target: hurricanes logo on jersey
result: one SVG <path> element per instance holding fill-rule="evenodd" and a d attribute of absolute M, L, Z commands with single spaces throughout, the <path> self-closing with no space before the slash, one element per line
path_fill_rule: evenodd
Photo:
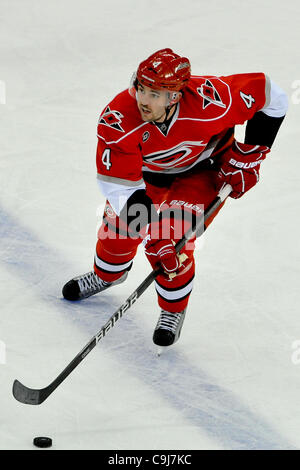
<path fill-rule="evenodd" d="M 203 99 L 203 109 L 207 108 L 209 105 L 213 104 L 223 108 L 226 108 L 226 104 L 223 103 L 221 98 L 219 94 L 214 86 L 210 80 L 206 79 L 204 84 L 197 88 L 197 91 L 199 94 Z"/>
<path fill-rule="evenodd" d="M 102 124 L 113 128 L 119 131 L 124 132 L 125 132 L 123 128 L 121 126 L 122 118 L 124 118 L 124 116 L 118 111 L 114 110 L 112 111 L 109 106 L 108 106 L 100 117 L 98 123 L 98 124 Z"/>
<path fill-rule="evenodd" d="M 145 163 L 161 169 L 165 169 L 174 168 L 180 166 L 185 165 L 189 162 L 197 157 L 203 150 L 203 149 L 208 144 L 201 141 L 187 141 L 183 142 L 176 146 L 167 150 L 155 152 L 147 155 L 144 155 L 143 159 Z"/>

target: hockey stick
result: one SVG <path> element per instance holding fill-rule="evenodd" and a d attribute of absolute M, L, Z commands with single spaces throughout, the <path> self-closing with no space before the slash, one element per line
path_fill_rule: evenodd
<path fill-rule="evenodd" d="M 99 331 L 74 358 L 58 376 L 47 387 L 40 389 L 33 389 L 27 387 L 16 379 L 13 384 L 13 395 L 15 399 L 25 404 L 38 405 L 44 402 L 49 396 L 66 378 L 92 350 L 96 345 L 107 333 L 123 315 L 151 284 L 154 280 L 160 270 L 158 269 L 152 271 L 128 298 Z M 218 195 L 207 208 L 198 220 L 175 246 L 176 251 L 179 252 L 191 237 L 215 211 L 227 197 L 232 190 L 231 185 L 227 185 L 221 189 Z"/>

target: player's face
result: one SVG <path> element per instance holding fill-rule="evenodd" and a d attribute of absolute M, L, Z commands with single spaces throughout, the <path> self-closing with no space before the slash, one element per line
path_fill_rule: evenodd
<path fill-rule="evenodd" d="M 137 98 L 137 103 L 142 119 L 147 122 L 154 121 L 160 122 L 164 120 L 166 115 L 166 108 L 168 100 L 167 97 L 167 92 L 163 90 L 155 90 L 149 87 L 139 84 L 138 83 Z"/>

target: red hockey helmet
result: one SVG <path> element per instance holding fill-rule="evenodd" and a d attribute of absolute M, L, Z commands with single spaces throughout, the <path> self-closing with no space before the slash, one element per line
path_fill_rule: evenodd
<path fill-rule="evenodd" d="M 172 51 L 169 47 L 158 51 L 153 54 L 139 65 L 136 75 L 138 82 L 151 88 L 158 89 L 166 89 L 172 91 L 181 91 L 187 84 L 190 78 L 191 72 L 191 67 L 188 59 L 180 56 Z"/>

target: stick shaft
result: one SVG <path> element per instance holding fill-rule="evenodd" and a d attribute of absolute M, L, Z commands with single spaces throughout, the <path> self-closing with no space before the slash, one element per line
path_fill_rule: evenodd
<path fill-rule="evenodd" d="M 152 271 L 137 288 L 110 318 L 102 328 L 98 332 L 84 347 L 55 379 L 50 385 L 42 389 L 31 389 L 25 386 L 16 380 L 13 386 L 13 395 L 17 400 L 27 404 L 40 404 L 60 385 L 81 362 L 92 350 L 101 339 L 113 328 L 115 324 L 124 314 L 137 300 L 152 283 L 160 271 L 160 269 Z M 228 184 L 212 202 L 198 219 L 193 226 L 175 246 L 176 251 L 179 252 L 188 240 L 203 224 L 214 212 L 228 196 L 232 189 Z"/>

